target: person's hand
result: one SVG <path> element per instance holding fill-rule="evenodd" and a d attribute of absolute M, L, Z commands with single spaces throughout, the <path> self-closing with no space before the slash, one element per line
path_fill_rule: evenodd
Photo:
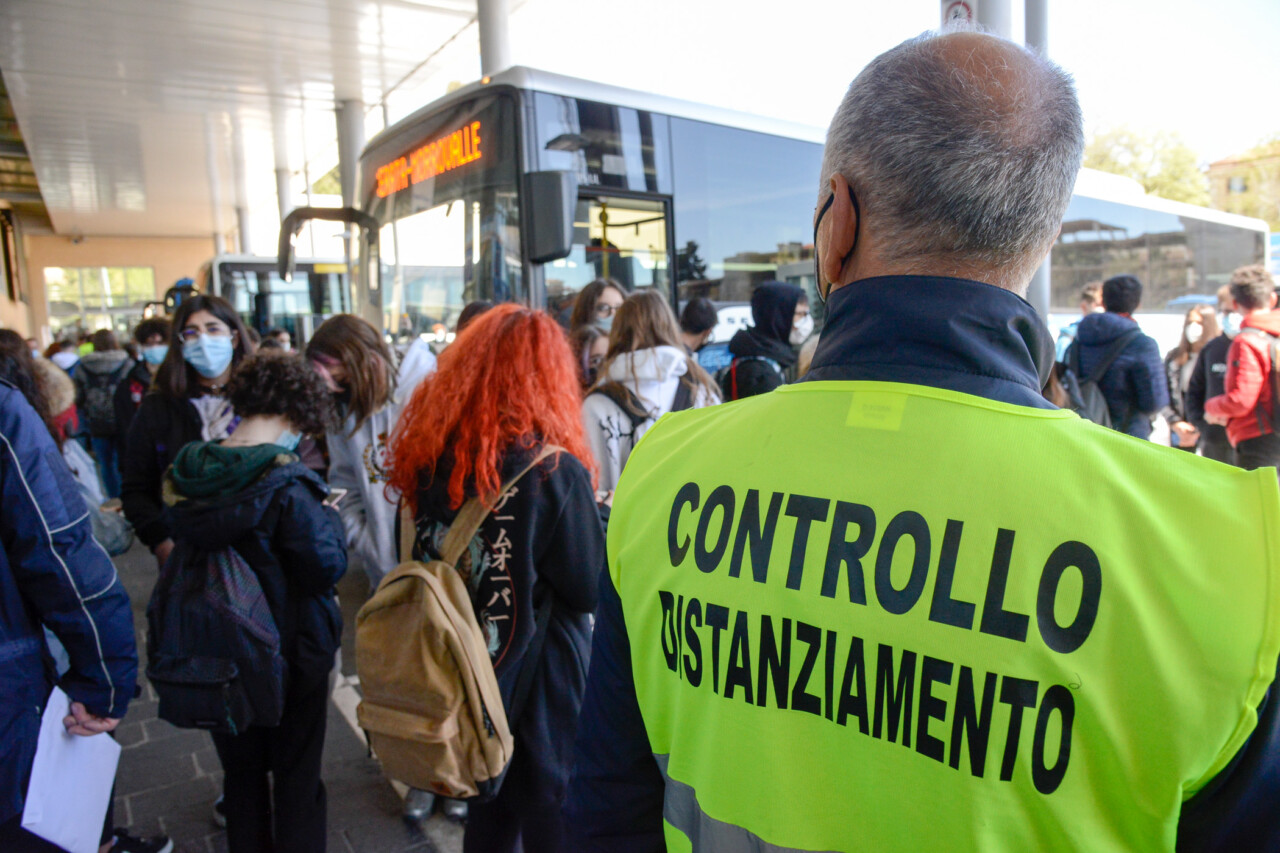
<path fill-rule="evenodd" d="M 1204 418 L 1207 423 L 1222 426 L 1226 426 L 1228 418 L 1215 415 L 1206 412 Z"/>
<path fill-rule="evenodd" d="M 1184 447 L 1193 445 L 1199 440 L 1199 432 L 1192 424 L 1185 422 L 1179 422 L 1172 424 L 1171 428 L 1178 437 L 1180 445 Z"/>
<path fill-rule="evenodd" d="M 610 490 L 608 491 L 598 490 L 595 495 L 598 504 L 605 506 L 611 507 L 614 499 L 614 491 Z"/>
<path fill-rule="evenodd" d="M 166 539 L 153 548 L 153 552 L 161 566 L 166 563 L 175 546 L 172 539 Z"/>
<path fill-rule="evenodd" d="M 72 702 L 70 706 L 71 713 L 64 717 L 63 723 L 68 733 L 86 737 L 112 731 L 116 728 L 120 721 L 119 719 L 101 717 L 91 714 L 82 703 Z"/>

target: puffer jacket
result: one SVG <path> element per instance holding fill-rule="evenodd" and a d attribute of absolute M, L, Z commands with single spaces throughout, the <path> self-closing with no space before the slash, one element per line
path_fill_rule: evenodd
<path fill-rule="evenodd" d="M 3 509 L 0 513 L 0 689 L 0 824 L 21 811 L 43 710 L 56 677 L 40 624 L 48 626 L 68 652 L 71 667 L 57 683 L 69 696 L 95 714 L 120 719 L 135 691 L 137 658 L 130 601 L 107 554 L 93 541 L 87 506 L 43 422 L 15 387 L 0 381 L 0 487 Z"/>
<path fill-rule="evenodd" d="M 1224 394 L 1205 400 L 1205 413 L 1227 419 L 1227 434 L 1233 448 L 1244 441 L 1275 431 L 1271 380 L 1270 336 L 1280 336 L 1280 312 L 1254 312 L 1243 320 L 1240 333 L 1235 336 L 1228 351 Z"/>
<path fill-rule="evenodd" d="M 1170 402 L 1164 366 L 1155 340 L 1144 334 L 1129 342 L 1097 384 L 1107 402 L 1114 428 L 1141 439 L 1149 438 L 1152 430 L 1151 418 Z M 1136 321 L 1116 313 L 1107 312 L 1087 315 L 1080 322 L 1076 341 L 1072 346 L 1078 348 L 1081 379 L 1089 375 L 1094 366 L 1101 362 L 1111 344 L 1126 333 L 1138 327 Z"/>

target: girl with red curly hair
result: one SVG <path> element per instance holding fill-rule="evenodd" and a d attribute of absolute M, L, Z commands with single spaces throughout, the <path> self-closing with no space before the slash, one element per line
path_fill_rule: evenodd
<path fill-rule="evenodd" d="M 492 509 L 462 560 L 469 563 L 472 600 L 478 621 L 485 635 L 516 741 L 514 757 L 496 799 L 470 807 L 463 851 L 507 851 L 521 842 L 526 853 L 562 850 L 561 807 L 569 776 L 573 737 L 584 689 L 598 576 L 604 565 L 604 536 L 594 493 L 594 463 L 581 426 L 577 368 L 564 333 L 550 315 L 505 303 L 477 317 L 440 356 L 437 372 L 420 384 L 392 436 L 390 485 L 414 508 L 417 559 L 438 559 L 446 532 L 466 499 L 477 496 Z M 519 673 L 527 666 L 537 667 L 524 708 L 510 707 Z M 504 484 L 514 479 L 547 445 L 562 449 L 542 460 L 498 502 Z M 526 660 L 526 651 L 538 630 L 546 633 L 539 658 Z M 551 602 L 545 627 L 536 614 Z"/>

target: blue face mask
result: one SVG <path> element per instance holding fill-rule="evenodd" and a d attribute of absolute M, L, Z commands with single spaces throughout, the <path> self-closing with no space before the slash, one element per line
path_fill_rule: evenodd
<path fill-rule="evenodd" d="M 212 336 L 202 333 L 198 339 L 183 344 L 183 357 L 203 378 L 212 379 L 221 375 L 232 362 L 234 348 L 230 336 Z"/>
<path fill-rule="evenodd" d="M 1241 326 L 1241 315 L 1235 311 L 1231 311 L 1222 315 L 1222 327 L 1225 334 L 1229 337 L 1233 338 L 1239 333 Z"/>
<path fill-rule="evenodd" d="M 280 434 L 279 438 L 274 443 L 278 446 L 285 448 L 286 450 L 293 451 L 298 447 L 302 438 L 301 434 L 286 430 Z"/>
<path fill-rule="evenodd" d="M 157 345 L 146 346 L 141 348 L 141 354 L 146 363 L 153 365 L 158 365 L 163 362 L 167 354 L 169 348 L 167 344 L 155 344 Z"/>
<path fill-rule="evenodd" d="M 611 316 L 600 318 L 596 318 L 595 323 L 596 327 L 607 334 L 611 331 L 614 318 L 612 314 Z"/>

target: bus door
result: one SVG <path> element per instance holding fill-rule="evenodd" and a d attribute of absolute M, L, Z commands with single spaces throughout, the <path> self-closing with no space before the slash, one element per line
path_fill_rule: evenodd
<path fill-rule="evenodd" d="M 545 270 L 549 311 L 566 323 L 576 294 L 595 278 L 612 278 L 629 290 L 658 287 L 674 305 L 671 200 L 667 196 L 594 191 L 581 187 L 576 205 L 572 249 L 567 257 L 547 264 Z"/>

